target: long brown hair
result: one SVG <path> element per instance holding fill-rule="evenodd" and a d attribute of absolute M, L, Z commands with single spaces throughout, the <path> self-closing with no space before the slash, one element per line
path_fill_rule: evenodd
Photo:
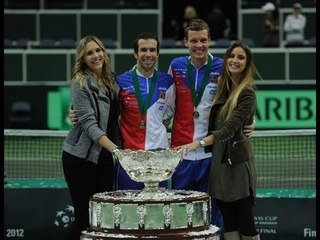
<path fill-rule="evenodd" d="M 227 91 L 228 95 L 228 98 L 221 111 L 222 116 L 225 116 L 225 119 L 228 119 L 233 111 L 237 105 L 238 98 L 242 90 L 246 88 L 254 88 L 255 86 L 254 81 L 254 77 L 255 73 L 261 80 L 261 77 L 257 69 L 253 60 L 253 55 L 249 47 L 244 43 L 240 41 L 237 41 L 231 45 L 227 50 L 224 56 L 224 61 L 220 78 L 216 94 L 214 98 L 214 102 L 218 101 Z M 240 80 L 237 84 L 235 88 L 232 88 L 232 85 L 235 84 L 232 79 L 229 72 L 228 68 L 227 61 L 232 51 L 236 46 L 242 48 L 246 54 L 247 62 L 244 70 L 241 74 Z"/>
<path fill-rule="evenodd" d="M 104 56 L 104 61 L 102 69 L 102 73 L 100 77 L 93 73 L 96 78 L 98 86 L 102 91 L 104 91 L 111 96 L 114 97 L 116 93 L 115 92 L 114 82 L 115 82 L 114 78 L 114 74 L 112 72 L 110 60 L 107 54 L 104 46 L 100 39 L 95 36 L 86 36 L 80 40 L 78 45 L 76 49 L 75 62 L 73 69 L 73 78 L 79 82 L 80 86 L 84 86 L 85 73 L 88 69 L 87 65 L 83 61 L 85 56 L 87 43 L 93 41 L 100 47 L 103 52 Z"/>

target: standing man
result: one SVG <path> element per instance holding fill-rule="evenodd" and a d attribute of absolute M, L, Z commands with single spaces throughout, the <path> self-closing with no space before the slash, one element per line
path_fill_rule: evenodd
<path fill-rule="evenodd" d="M 222 69 L 223 61 L 220 57 L 215 57 L 208 52 L 211 42 L 210 30 L 207 23 L 200 19 L 192 19 L 186 27 L 184 31 L 184 42 L 189 51 L 190 56 L 178 57 L 172 60 L 169 69 L 169 73 L 173 78 L 176 89 L 176 103 L 172 129 L 171 146 L 174 148 L 205 137 L 208 130 L 208 116 L 213 102 L 213 98 L 216 92 L 218 80 Z M 186 155 L 178 168 L 173 175 L 172 180 L 172 189 L 179 189 L 192 190 L 208 192 L 209 173 L 212 159 L 212 153 L 206 153 L 202 147 L 190 152 Z M 223 220 L 219 209 L 214 199 L 212 199 L 211 223 L 221 228 Z M 249 130 L 244 132 L 250 135 L 255 124 L 248 126 Z"/>
<path fill-rule="evenodd" d="M 174 101 L 175 97 L 174 86 L 172 78 L 169 74 L 158 71 L 154 68 L 159 56 L 159 42 L 157 36 L 152 33 L 142 33 L 137 36 L 134 42 L 134 56 L 137 61 L 136 65 L 130 70 L 116 77 L 116 81 L 120 87 L 120 105 L 121 109 L 120 124 L 123 142 L 123 149 L 146 150 L 161 148 L 169 148 L 169 141 L 166 126 L 162 123 L 165 116 L 166 109 L 170 109 L 171 112 L 174 107 Z M 118 172 L 117 189 L 142 189 L 143 184 L 131 180 L 122 167 L 119 164 Z M 165 187 L 165 181 L 159 185 Z"/>
<path fill-rule="evenodd" d="M 296 47 L 303 46 L 305 38 L 304 33 L 307 20 L 305 15 L 302 14 L 302 5 L 299 3 L 294 3 L 292 7 L 293 11 L 291 15 L 290 13 L 286 18 L 284 24 L 284 30 L 286 34 L 286 43 L 287 41 L 286 47 Z"/>
<path fill-rule="evenodd" d="M 267 2 L 266 4 L 262 6 L 262 10 L 264 11 L 264 23 L 263 21 L 264 32 L 263 43 L 264 47 L 279 47 L 279 17 L 278 10 L 275 5 L 271 2 Z"/>

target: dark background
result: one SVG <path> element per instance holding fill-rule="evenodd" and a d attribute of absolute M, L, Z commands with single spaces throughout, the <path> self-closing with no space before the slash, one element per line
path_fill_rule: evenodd
<path fill-rule="evenodd" d="M 163 37 L 166 38 L 170 37 L 174 33 L 170 23 L 174 20 L 179 23 L 181 23 L 183 18 L 183 13 L 185 5 L 191 5 L 195 7 L 197 11 L 201 18 L 202 18 L 211 11 L 214 5 L 219 5 L 225 14 L 230 20 L 231 24 L 231 28 L 230 37 L 231 39 L 235 39 L 237 35 L 237 0 L 216 0 L 212 1 L 204 0 L 196 0 L 198 1 L 190 0 L 180 0 L 176 1 L 170 0 L 163 0 L 163 7 L 164 11 L 163 16 Z"/>

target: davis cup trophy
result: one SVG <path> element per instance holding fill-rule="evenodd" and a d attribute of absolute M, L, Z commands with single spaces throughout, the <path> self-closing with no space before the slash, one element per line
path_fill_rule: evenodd
<path fill-rule="evenodd" d="M 119 162 L 131 179 L 135 181 L 144 183 L 144 188 L 141 190 L 121 190 L 110 192 L 104 192 L 95 194 L 91 199 L 89 205 L 89 212 L 90 228 L 82 232 L 81 240 L 102 239 L 142 239 L 179 240 L 184 239 L 219 240 L 219 228 L 210 224 L 210 199 L 209 194 L 197 191 L 177 190 L 159 188 L 159 182 L 169 179 L 177 168 L 182 160 L 187 151 L 184 147 L 179 149 L 139 150 L 114 150 L 114 159 Z"/>
<path fill-rule="evenodd" d="M 149 150 L 150 151 L 140 150 L 134 151 L 116 150 L 114 153 L 119 162 L 131 179 L 135 181 L 144 183 L 144 188 L 140 194 L 139 193 L 140 197 L 150 197 L 152 198 L 165 197 L 170 194 L 163 189 L 159 190 L 159 183 L 170 178 L 180 163 L 183 157 L 186 152 L 186 148 L 182 148 L 178 150 L 169 149 Z"/>

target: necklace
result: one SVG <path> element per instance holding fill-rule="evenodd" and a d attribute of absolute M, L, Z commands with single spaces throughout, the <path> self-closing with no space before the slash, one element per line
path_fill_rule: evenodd
<path fill-rule="evenodd" d="M 208 81 L 212 60 L 210 56 L 208 54 L 208 59 L 207 64 L 203 78 L 200 88 L 198 92 L 196 92 L 195 85 L 195 81 L 194 76 L 192 72 L 191 61 L 191 57 L 189 60 L 187 66 L 187 70 L 189 82 L 189 86 L 191 90 L 193 103 L 195 110 L 193 113 L 193 117 L 196 118 L 198 118 L 200 114 L 199 113 L 196 109 L 201 100 L 203 94 L 205 89 L 205 87 L 208 83 Z"/>
<path fill-rule="evenodd" d="M 150 102 L 154 92 L 158 76 L 158 74 L 156 70 L 154 68 L 154 71 L 150 89 L 145 101 L 142 100 L 141 92 L 140 89 L 138 81 L 138 75 L 137 77 L 136 67 L 134 67 L 134 69 L 132 71 L 132 77 L 136 95 L 137 100 L 140 114 L 141 118 L 141 121 L 139 122 L 139 126 L 142 130 L 143 129 L 146 127 L 146 123 L 143 118 L 144 118 L 145 115 L 150 104 Z"/>

